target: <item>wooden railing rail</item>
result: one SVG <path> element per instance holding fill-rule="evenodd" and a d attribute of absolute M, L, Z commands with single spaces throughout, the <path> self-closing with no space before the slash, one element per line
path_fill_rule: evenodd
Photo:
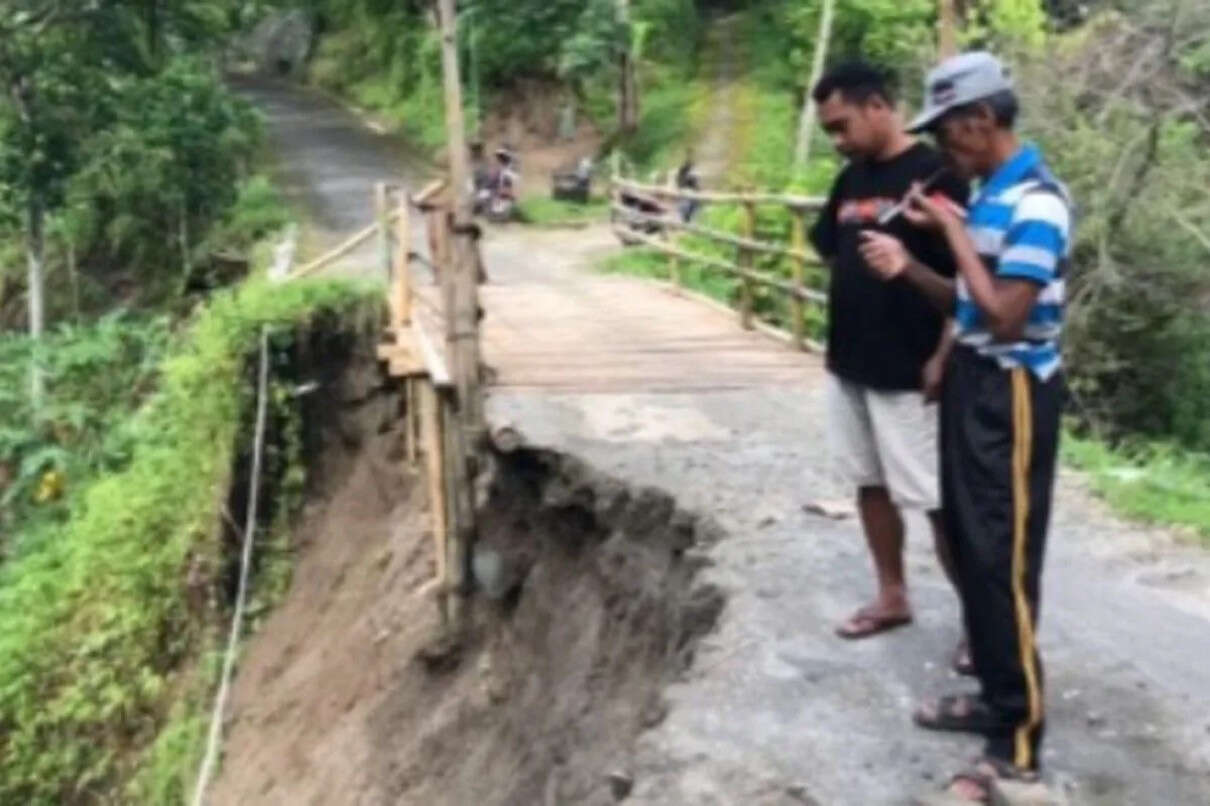
<path fill-rule="evenodd" d="M 805 304 L 824 305 L 827 298 L 824 292 L 806 285 L 807 268 L 824 269 L 824 264 L 806 247 L 805 230 L 808 213 L 822 209 L 823 199 L 780 193 L 699 191 L 646 183 L 620 177 L 615 171 L 611 184 L 613 227 L 622 240 L 644 244 L 669 258 L 669 281 L 677 288 L 683 288 L 682 264 L 691 264 L 739 278 L 738 312 L 742 326 L 748 330 L 756 326 L 755 289 L 761 287 L 775 291 L 785 299 L 789 309 L 790 333 L 784 335 L 799 349 L 820 350 L 822 346 L 806 337 Z M 674 211 L 664 215 L 645 213 L 623 203 L 623 196 L 628 193 L 663 202 L 690 202 L 705 205 L 730 205 L 742 208 L 741 233 L 732 233 L 682 220 Z M 787 245 L 759 239 L 756 234 L 757 208 L 763 206 L 782 207 L 791 216 L 791 243 Z M 692 253 L 676 243 L 675 233 L 691 234 L 736 249 L 735 260 Z M 790 277 L 778 277 L 755 269 L 757 255 L 771 256 L 790 261 Z M 660 235 L 642 231 L 636 224 L 656 230 Z"/>
<path fill-rule="evenodd" d="M 825 201 L 819 198 L 789 194 L 754 192 L 695 191 L 662 185 L 644 183 L 619 177 L 613 180 L 615 186 L 656 197 L 695 201 L 706 204 L 749 204 L 779 206 L 807 211 L 820 209 Z"/>

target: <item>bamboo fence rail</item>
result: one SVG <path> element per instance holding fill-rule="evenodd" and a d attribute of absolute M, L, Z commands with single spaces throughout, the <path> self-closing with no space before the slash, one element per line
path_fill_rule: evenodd
<path fill-rule="evenodd" d="M 614 229 L 622 240 L 643 244 L 666 256 L 669 261 L 669 280 L 675 288 L 683 288 L 683 265 L 692 264 L 739 279 L 738 312 L 743 328 L 752 329 L 756 323 L 756 288 L 762 288 L 781 296 L 787 303 L 790 328 L 787 339 L 799 349 L 819 350 L 820 345 L 806 337 L 806 304 L 825 305 L 827 299 L 826 292 L 805 285 L 808 269 L 823 269 L 824 265 L 806 246 L 805 230 L 807 213 L 823 208 L 823 199 L 777 193 L 697 191 L 645 183 L 623 178 L 614 173 L 611 183 L 611 208 Z M 737 206 L 742 210 L 741 233 L 732 233 L 681 220 L 678 216 L 645 213 L 623 204 L 623 198 L 626 193 L 645 196 L 650 199 L 713 205 Z M 756 237 L 758 206 L 784 208 L 792 218 L 790 245 L 761 240 Z M 735 260 L 690 252 L 672 238 L 642 231 L 633 224 L 639 224 L 658 233 L 688 233 L 735 249 Z M 790 261 L 789 278 L 756 270 L 757 256 L 769 256 Z"/>

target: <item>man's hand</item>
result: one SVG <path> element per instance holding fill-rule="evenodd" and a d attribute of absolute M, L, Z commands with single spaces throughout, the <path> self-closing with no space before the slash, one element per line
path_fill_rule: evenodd
<path fill-rule="evenodd" d="M 859 250 L 867 265 L 882 279 L 888 281 L 900 276 L 908 267 L 912 258 L 901 241 L 893 236 L 880 232 L 864 229 L 860 234 L 862 241 Z"/>
<path fill-rule="evenodd" d="M 944 232 L 953 227 L 961 227 L 963 222 L 956 205 L 952 205 L 942 197 L 930 197 L 926 195 L 920 183 L 914 183 L 906 198 L 907 203 L 903 214 L 906 219 L 915 226 L 938 232 Z"/>
<path fill-rule="evenodd" d="M 924 365 L 922 371 L 922 390 L 925 403 L 934 403 L 940 400 L 943 381 L 944 381 L 945 369 L 948 356 L 942 350 L 931 358 Z"/>

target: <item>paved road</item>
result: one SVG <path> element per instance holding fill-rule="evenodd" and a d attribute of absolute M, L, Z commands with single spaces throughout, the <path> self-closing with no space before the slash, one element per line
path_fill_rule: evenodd
<path fill-rule="evenodd" d="M 909 562 L 917 610 L 915 626 L 877 640 L 848 645 L 832 637 L 831 629 L 869 590 L 867 564 L 856 524 L 818 519 L 802 511 L 804 501 L 838 495 L 823 453 L 819 362 L 738 330 L 733 322 L 640 282 L 594 275 L 590 264 L 609 241 L 598 231 L 552 235 L 511 230 L 488 238 L 488 356 L 494 350 L 505 386 L 494 391 L 488 407 L 493 419 L 518 423 L 531 441 L 565 450 L 634 482 L 664 487 L 689 507 L 716 518 L 730 536 L 709 550 L 712 576 L 731 596 L 719 631 L 706 639 L 693 670 L 669 691 L 672 708 L 664 724 L 644 736 L 632 760 L 637 782 L 631 802 L 664 806 L 817 803 L 829 806 L 897 804 L 930 787 L 978 749 L 972 740 L 920 734 L 906 718 L 915 697 L 954 688 L 942 664 L 957 637 L 955 602 L 939 578 L 918 522 L 913 524 Z M 1210 805 L 1210 555 L 1164 532 L 1131 525 L 1113 517 L 1084 491 L 1079 477 L 1065 473 L 1060 483 L 1046 579 L 1041 644 L 1048 663 L 1049 767 L 1078 804 Z M 369 182 L 401 164 L 398 151 L 330 104 L 296 92 L 263 87 L 254 95 L 269 111 L 278 157 L 314 214 L 334 227 L 367 220 Z M 678 342 L 664 322 L 692 322 L 696 339 Z M 659 385 L 654 378 L 666 373 L 684 383 Z M 650 350 L 658 352 L 660 373 L 650 372 Z M 627 373 L 626 354 L 647 370 Z M 710 349 L 725 342 L 736 347 L 730 354 Z M 600 333 L 600 338 L 572 338 L 569 333 Z"/>

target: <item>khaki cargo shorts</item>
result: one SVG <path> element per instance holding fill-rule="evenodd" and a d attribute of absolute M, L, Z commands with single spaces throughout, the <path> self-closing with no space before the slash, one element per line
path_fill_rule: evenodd
<path fill-rule="evenodd" d="M 938 434 L 938 412 L 936 404 L 926 404 L 922 393 L 917 391 L 884 392 L 847 382 L 829 373 L 825 391 L 828 426 L 828 440 L 831 462 L 842 479 L 854 487 L 887 487 L 892 499 L 899 508 L 932 511 L 940 509 Z"/>

